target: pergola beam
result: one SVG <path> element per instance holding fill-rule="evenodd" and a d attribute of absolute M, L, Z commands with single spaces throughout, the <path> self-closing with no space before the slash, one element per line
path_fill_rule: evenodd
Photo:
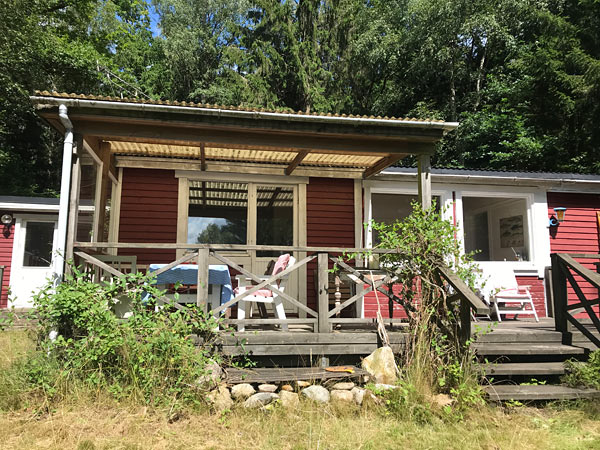
<path fill-rule="evenodd" d="M 202 171 L 206 171 L 206 167 L 207 167 L 206 163 L 206 159 L 205 144 L 201 142 L 200 147 L 201 165 L 201 169 Z"/>
<path fill-rule="evenodd" d="M 287 175 L 291 175 L 293 171 L 297 168 L 304 159 L 310 152 L 311 151 L 307 149 L 299 151 L 293 160 L 288 166 L 285 170 L 285 174 Z"/>
<path fill-rule="evenodd" d="M 396 155 L 391 155 L 382 159 L 374 165 L 366 169 L 363 173 L 363 178 L 366 179 L 375 175 L 391 165 L 408 155 L 402 154 L 394 154 Z"/>

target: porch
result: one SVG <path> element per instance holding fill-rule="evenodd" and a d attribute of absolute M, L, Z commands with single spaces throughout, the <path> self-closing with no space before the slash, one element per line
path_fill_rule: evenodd
<path fill-rule="evenodd" d="M 409 314 L 415 311 L 416 306 L 400 297 L 394 289 L 396 279 L 384 272 L 363 267 L 369 256 L 392 253 L 396 250 L 356 248 L 267 246 L 188 244 L 144 244 L 75 242 L 75 263 L 91 274 L 98 283 L 133 272 L 148 272 L 148 267 L 137 265 L 137 256 L 114 256 L 101 251 L 105 249 L 154 250 L 168 249 L 185 251 L 184 255 L 176 260 L 149 269 L 157 278 L 170 271 L 180 269 L 193 273 L 193 277 L 186 282 L 181 277 L 164 288 L 177 288 L 176 284 L 184 284 L 184 296 L 172 295 L 156 300 L 182 309 L 178 302 L 193 303 L 209 314 L 221 318 L 224 325 L 251 335 L 259 330 L 273 336 L 267 339 L 282 345 L 295 336 L 313 335 L 299 339 L 309 343 L 332 345 L 331 352 L 343 349 L 334 345 L 348 345 L 344 338 L 324 337 L 333 334 L 351 332 L 353 343 L 366 344 L 361 347 L 344 349 L 339 354 L 359 354 L 371 344 L 377 344 L 370 332 L 377 327 L 377 319 L 365 317 L 364 302 L 367 295 L 374 295 L 378 308 L 388 313 L 383 325 L 401 336 Z M 461 332 L 465 341 L 470 335 L 471 312 L 487 315 L 489 308 L 448 268 L 438 268 L 438 274 L 454 294 L 447 300 L 461 305 Z M 265 276 L 253 273 L 236 262 L 235 254 L 266 250 L 298 257 L 281 271 Z M 288 291 L 278 282 L 290 278 L 294 273 L 303 272 L 305 280 L 309 270 L 314 272 L 314 286 L 304 286 L 307 292 L 312 291 L 317 300 L 315 305 L 311 304 L 308 297 L 303 297 L 300 290 Z M 213 284 L 210 273 L 215 267 L 226 268 L 227 273 L 239 273 L 234 279 L 244 278 L 250 282 L 242 291 L 225 289 L 223 282 Z M 273 308 L 262 308 L 247 317 L 239 313 L 240 303 L 260 303 L 262 298 L 251 296 L 255 292 L 265 291 L 266 303 Z M 364 342 L 353 340 L 356 333 L 365 333 Z M 273 303 L 282 302 L 282 309 L 276 312 Z"/>

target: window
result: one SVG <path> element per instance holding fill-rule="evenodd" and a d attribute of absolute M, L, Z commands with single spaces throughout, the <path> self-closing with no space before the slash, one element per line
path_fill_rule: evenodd
<path fill-rule="evenodd" d="M 190 181 L 188 219 L 188 243 L 237 244 L 246 244 L 247 238 L 248 184 L 244 183 L 214 182 L 206 181 Z"/>
<path fill-rule="evenodd" d="M 205 181 L 189 180 L 188 230 L 186 243 L 227 244 L 245 244 L 290 246 L 294 245 L 294 203 L 295 187 L 285 185 L 232 182 Z M 276 256 L 281 252 L 258 251 L 257 256 Z"/>
<path fill-rule="evenodd" d="M 418 201 L 417 195 L 394 194 L 373 193 L 371 197 L 372 213 L 372 217 L 375 222 L 383 222 L 387 224 L 393 224 L 395 221 L 403 219 L 410 215 L 413 209 L 411 204 Z M 440 212 L 440 196 L 432 197 L 435 201 L 437 211 Z M 373 245 L 377 245 L 379 241 L 375 232 L 373 238 Z"/>
<path fill-rule="evenodd" d="M 50 267 L 52 259 L 53 240 L 54 234 L 54 223 L 50 222 L 35 222 L 31 221 L 26 224 L 25 243 L 23 265 L 25 267 Z"/>
<path fill-rule="evenodd" d="M 527 216 L 527 203 L 525 199 L 513 198 L 467 197 L 463 196 L 462 202 L 463 207 L 464 240 L 466 253 L 476 251 L 474 258 L 479 261 L 529 261 L 529 242 Z"/>
<path fill-rule="evenodd" d="M 269 186 L 257 186 L 257 232 L 256 241 L 257 245 L 293 246 L 293 187 Z M 282 252 L 258 251 L 256 256 L 266 256 L 270 257 L 279 255 Z"/>

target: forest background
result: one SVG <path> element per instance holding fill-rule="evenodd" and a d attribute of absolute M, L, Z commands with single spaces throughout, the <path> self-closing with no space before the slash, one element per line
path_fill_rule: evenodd
<path fill-rule="evenodd" d="M 537 170 L 600 174 L 600 0 L 1 0 L 0 5 L 0 195 L 56 195 L 59 185 L 61 138 L 37 117 L 27 96 L 38 90 L 248 106 L 311 112 L 442 119 L 461 122 L 461 126 L 442 141 L 433 160 L 436 166 L 512 170 Z"/>

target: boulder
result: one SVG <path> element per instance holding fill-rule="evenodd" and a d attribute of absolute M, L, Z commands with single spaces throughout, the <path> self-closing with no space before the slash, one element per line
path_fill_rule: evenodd
<path fill-rule="evenodd" d="M 231 395 L 235 400 L 240 401 L 245 400 L 256 392 L 253 386 L 247 383 L 243 383 L 235 385 L 231 388 Z"/>
<path fill-rule="evenodd" d="M 283 391 L 294 392 L 294 388 L 289 384 L 284 384 L 286 385 L 281 386 L 281 391 Z"/>
<path fill-rule="evenodd" d="M 361 405 L 363 401 L 366 390 L 366 389 L 355 387 L 350 391 L 353 396 L 354 401 L 357 405 Z"/>
<path fill-rule="evenodd" d="M 256 393 L 250 397 L 244 402 L 243 406 L 246 408 L 258 408 L 263 407 L 279 399 L 279 395 L 274 393 Z"/>
<path fill-rule="evenodd" d="M 377 349 L 362 361 L 362 368 L 369 373 L 375 383 L 393 385 L 397 380 L 397 367 L 395 361 L 393 352 L 391 348 L 386 346 Z"/>
<path fill-rule="evenodd" d="M 355 386 L 356 385 L 352 382 L 341 382 L 334 384 L 331 389 L 334 390 L 352 390 Z"/>
<path fill-rule="evenodd" d="M 222 384 L 214 390 L 210 392 L 207 396 L 208 400 L 216 411 L 223 411 L 229 409 L 233 406 L 233 401 L 231 397 L 230 392 L 226 385 Z"/>
<path fill-rule="evenodd" d="M 332 402 L 349 403 L 353 402 L 354 398 L 354 397 L 351 391 L 347 390 L 332 390 L 330 394 Z"/>
<path fill-rule="evenodd" d="M 198 377 L 197 384 L 201 385 L 205 385 L 216 386 L 221 380 L 223 373 L 223 371 L 219 364 L 214 361 L 211 361 L 205 365 L 205 375 Z"/>
<path fill-rule="evenodd" d="M 299 396 L 297 393 L 286 391 L 288 390 L 282 390 L 279 395 L 280 395 L 280 399 L 281 403 L 282 406 L 288 408 L 297 408 L 299 404 Z"/>
<path fill-rule="evenodd" d="M 449 395 L 445 394 L 437 394 L 432 397 L 432 402 L 439 407 L 442 408 L 452 405 L 454 401 Z"/>
<path fill-rule="evenodd" d="M 277 386 L 272 384 L 262 384 L 258 386 L 258 391 L 260 392 L 271 393 L 275 393 L 277 390 Z"/>
<path fill-rule="evenodd" d="M 374 385 L 374 389 L 377 391 L 383 391 L 399 389 L 399 386 L 387 384 L 377 383 Z"/>
<path fill-rule="evenodd" d="M 323 403 L 328 403 L 330 399 L 330 395 L 328 390 L 322 386 L 318 385 L 312 385 L 302 390 L 301 394 L 307 398 L 316 402 Z"/>
<path fill-rule="evenodd" d="M 301 381 L 297 381 L 296 384 L 299 389 L 305 388 L 311 386 L 311 383 L 307 381 L 305 381 L 299 380 Z"/>

